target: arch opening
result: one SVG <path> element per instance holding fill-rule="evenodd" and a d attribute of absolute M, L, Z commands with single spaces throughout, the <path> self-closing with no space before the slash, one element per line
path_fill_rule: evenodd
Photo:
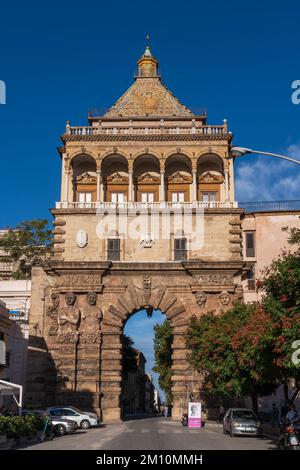
<path fill-rule="evenodd" d="M 192 166 L 191 161 L 186 155 L 180 154 L 173 154 L 166 159 L 165 166 L 165 175 L 166 181 L 167 201 L 169 202 L 188 202 L 192 200 Z"/>
<path fill-rule="evenodd" d="M 97 182 L 96 163 L 94 158 L 87 154 L 83 154 L 77 156 L 72 159 L 71 165 L 73 172 L 73 201 L 81 202 L 83 203 L 96 201 Z"/>
<path fill-rule="evenodd" d="M 112 202 L 116 203 L 127 202 L 128 198 L 129 184 L 129 180 L 128 163 L 127 159 L 123 156 L 119 154 L 110 154 L 103 159 L 102 166 L 102 178 L 104 189 L 104 200 L 107 202 Z"/>
<path fill-rule="evenodd" d="M 134 419 L 142 417 L 150 417 L 157 416 L 167 410 L 167 405 L 171 397 L 171 391 L 168 392 L 166 386 L 166 377 L 159 374 L 158 353 L 159 339 L 162 341 L 163 330 L 167 328 L 171 329 L 171 325 L 165 314 L 159 309 L 147 308 L 143 308 L 135 311 L 129 316 L 124 325 L 122 335 L 122 373 L 121 396 L 120 404 L 121 406 L 121 415 L 123 419 Z M 171 347 L 169 353 L 169 364 L 171 372 Z M 155 353 L 154 337 L 156 337 L 156 347 L 157 353 Z"/>

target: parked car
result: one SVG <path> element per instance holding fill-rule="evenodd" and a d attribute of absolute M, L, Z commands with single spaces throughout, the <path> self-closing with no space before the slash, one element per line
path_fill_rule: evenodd
<path fill-rule="evenodd" d="M 50 407 L 46 410 L 51 414 L 52 418 L 57 417 L 64 419 L 71 419 L 77 423 L 77 426 L 83 429 L 87 429 L 93 426 L 97 426 L 100 422 L 99 418 L 98 418 L 97 414 L 88 412 L 82 411 L 75 407 L 71 406 L 72 407 Z"/>
<path fill-rule="evenodd" d="M 78 427 L 77 422 L 70 419 L 65 419 L 58 417 L 52 416 L 48 411 L 40 410 L 23 410 L 22 413 L 23 416 L 28 415 L 43 416 L 49 419 L 53 433 L 57 436 L 62 436 L 68 433 L 72 433 L 76 431 Z"/>
<path fill-rule="evenodd" d="M 248 435 L 257 436 L 261 435 L 262 429 L 262 422 L 254 412 L 253 410 L 244 408 L 229 408 L 224 416 L 223 425 L 223 435 L 228 433 L 231 435 L 229 436 Z"/>
<path fill-rule="evenodd" d="M 78 426 L 76 422 L 72 420 L 68 419 L 67 419 L 52 417 L 52 427 L 53 431 L 56 436 L 62 436 L 66 434 L 74 433 L 78 428 Z"/>

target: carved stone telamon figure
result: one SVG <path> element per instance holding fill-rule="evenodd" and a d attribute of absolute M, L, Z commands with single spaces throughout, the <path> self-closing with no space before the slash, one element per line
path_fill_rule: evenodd
<path fill-rule="evenodd" d="M 97 293 L 93 291 L 89 292 L 88 293 L 86 296 L 87 303 L 92 306 L 95 306 L 97 302 Z"/>
<path fill-rule="evenodd" d="M 50 325 L 48 331 L 49 336 L 52 336 L 57 334 L 58 328 L 58 308 L 60 300 L 60 296 L 56 293 L 52 293 L 51 296 L 52 305 L 48 307 L 48 309 L 47 314 L 50 319 Z"/>
<path fill-rule="evenodd" d="M 65 295 L 65 301 L 68 306 L 73 306 L 75 303 L 76 299 L 76 295 L 72 292 L 67 292 Z"/>
<path fill-rule="evenodd" d="M 231 297 L 229 293 L 227 292 L 222 292 L 219 297 L 219 298 L 221 305 L 225 305 L 223 306 L 229 305 L 231 301 Z"/>
<path fill-rule="evenodd" d="M 74 331 L 74 327 L 73 329 L 71 325 L 72 325 L 76 326 L 76 330 L 77 329 L 80 319 L 80 311 L 78 308 L 74 308 L 74 305 L 76 300 L 76 296 L 73 292 L 69 292 L 65 294 L 65 300 L 67 307 L 65 308 L 61 308 L 59 312 L 58 321 L 60 333 L 62 332 L 62 326 L 68 323 L 69 324 L 66 329 L 66 331 Z"/>
<path fill-rule="evenodd" d="M 203 305 L 204 307 L 207 300 L 207 297 L 203 292 L 199 291 L 200 292 L 196 292 L 195 295 L 196 301 L 198 305 L 202 307 Z"/>
<path fill-rule="evenodd" d="M 87 305 L 84 310 L 82 317 L 84 320 L 84 328 L 86 329 L 87 327 L 94 331 L 98 334 L 98 331 L 101 329 L 100 324 L 102 320 L 103 316 L 102 309 L 97 305 L 97 301 L 98 297 L 96 291 L 91 291 L 87 293 L 86 298 Z M 81 337 L 82 341 L 84 337 L 83 333 Z"/>

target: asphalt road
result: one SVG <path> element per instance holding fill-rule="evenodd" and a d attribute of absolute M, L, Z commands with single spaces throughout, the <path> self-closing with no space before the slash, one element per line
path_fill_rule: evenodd
<path fill-rule="evenodd" d="M 30 450 L 40 450 L 44 449 L 51 450 L 141 450 L 209 450 L 268 450 L 276 448 L 276 441 L 271 438 L 241 437 L 232 437 L 223 435 L 221 426 L 206 425 L 203 429 L 189 429 L 178 423 L 165 418 L 150 418 L 148 419 L 133 420 L 115 424 L 108 424 L 102 427 L 91 429 L 87 431 L 78 431 L 72 435 L 67 435 L 62 438 L 57 438 L 53 440 L 25 447 Z"/>

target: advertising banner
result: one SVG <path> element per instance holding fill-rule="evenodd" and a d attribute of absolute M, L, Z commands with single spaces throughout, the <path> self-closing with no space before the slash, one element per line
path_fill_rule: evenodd
<path fill-rule="evenodd" d="M 188 417 L 188 427 L 191 428 L 201 428 L 201 404 L 200 402 L 194 403 L 196 402 L 190 402 L 189 404 Z"/>

